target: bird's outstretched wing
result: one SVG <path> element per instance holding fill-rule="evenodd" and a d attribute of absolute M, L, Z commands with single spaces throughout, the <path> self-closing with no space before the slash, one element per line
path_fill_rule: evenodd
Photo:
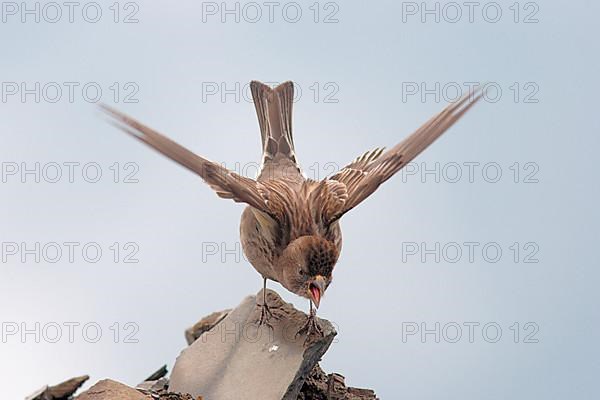
<path fill-rule="evenodd" d="M 359 157 L 326 180 L 342 183 L 346 192 L 345 196 L 340 195 L 341 188 L 336 184 L 336 196 L 324 196 L 325 201 L 337 202 L 337 206 L 324 206 L 323 208 L 330 211 L 322 218 L 328 223 L 333 222 L 367 198 L 382 184 L 406 165 L 438 138 L 470 109 L 483 95 L 480 89 L 466 95 L 434 116 L 413 133 L 401 142 L 385 152 L 381 149 L 376 149 L 368 152 Z M 340 197 L 346 197 L 344 202 L 340 202 Z"/>
<path fill-rule="evenodd" d="M 232 199 L 237 202 L 243 202 L 272 216 L 264 196 L 264 189 L 261 184 L 252 179 L 244 177 L 231 171 L 223 166 L 197 155 L 168 138 L 128 116 L 103 104 L 101 107 L 111 119 L 111 123 L 132 136 L 197 174 L 222 198 Z"/>

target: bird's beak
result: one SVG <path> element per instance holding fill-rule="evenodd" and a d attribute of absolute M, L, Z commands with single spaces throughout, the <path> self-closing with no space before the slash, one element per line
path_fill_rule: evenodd
<path fill-rule="evenodd" d="M 318 274 L 311 282 L 309 285 L 309 295 L 314 304 L 318 308 L 326 286 L 326 282 L 324 277 Z"/>

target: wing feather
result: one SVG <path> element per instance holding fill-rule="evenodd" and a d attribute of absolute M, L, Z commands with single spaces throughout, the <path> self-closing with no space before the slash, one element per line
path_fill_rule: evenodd
<path fill-rule="evenodd" d="M 214 162 L 197 155 L 163 135 L 134 119 L 106 105 L 101 105 L 102 110 L 112 118 L 111 123 L 130 135 L 158 151 L 169 158 L 197 174 L 222 198 L 231 199 L 237 202 L 243 202 L 270 215 L 273 213 L 268 207 L 264 197 L 265 191 L 261 184 L 252 179 L 244 177 Z"/>
<path fill-rule="evenodd" d="M 328 179 L 336 181 L 345 185 L 347 193 L 347 198 L 343 205 L 334 215 L 330 215 L 329 223 L 338 219 L 344 214 L 356 206 L 374 192 L 381 184 L 389 179 L 430 145 L 467 112 L 484 94 L 479 89 L 464 96 L 456 102 L 449 105 L 443 110 L 431 118 L 412 134 L 395 146 L 385 152 L 381 149 L 376 149 L 366 153 L 356 159 Z"/>

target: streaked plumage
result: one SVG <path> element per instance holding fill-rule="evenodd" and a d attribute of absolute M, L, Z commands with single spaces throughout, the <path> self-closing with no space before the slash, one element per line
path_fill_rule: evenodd
<path fill-rule="evenodd" d="M 278 281 L 288 290 L 311 300 L 311 316 L 313 302 L 318 306 L 324 291 L 329 286 L 342 244 L 339 219 L 359 204 L 427 147 L 458 120 L 481 96 L 480 92 L 473 93 L 448 106 L 400 143 L 388 150 L 378 149 L 366 152 L 333 175 L 321 181 L 310 180 L 304 177 L 298 164 L 294 148 L 292 129 L 293 83 L 286 82 L 273 89 L 259 82 L 252 81 L 251 89 L 260 126 L 263 148 L 262 167 L 257 180 L 243 177 L 216 163 L 195 154 L 141 123 L 107 106 L 102 106 L 118 127 L 199 175 L 221 197 L 248 204 L 241 217 L 240 233 L 242 246 L 249 261 L 265 280 Z M 264 320 L 271 313 L 267 310 L 263 310 Z"/>

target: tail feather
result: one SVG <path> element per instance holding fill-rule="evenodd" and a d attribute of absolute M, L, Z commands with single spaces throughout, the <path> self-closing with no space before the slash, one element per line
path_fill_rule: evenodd
<path fill-rule="evenodd" d="M 296 159 L 292 133 L 292 111 L 294 92 L 293 82 L 289 81 L 282 84 L 273 89 L 269 86 L 257 81 L 251 81 L 251 90 L 259 122 L 261 133 L 263 149 L 263 163 L 274 160 L 280 154 L 296 163 Z"/>

